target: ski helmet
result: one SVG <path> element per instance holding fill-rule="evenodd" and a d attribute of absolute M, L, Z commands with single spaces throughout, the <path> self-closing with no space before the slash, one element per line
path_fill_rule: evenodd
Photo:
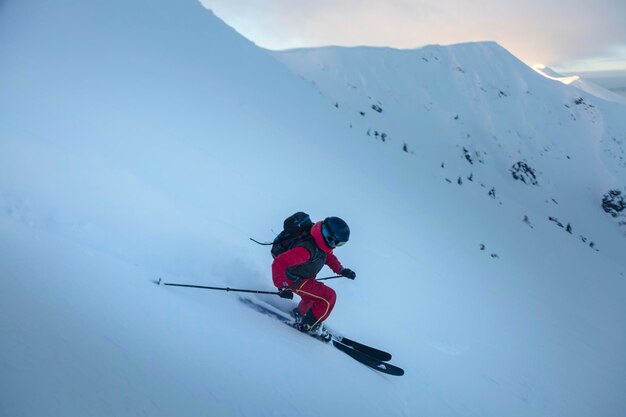
<path fill-rule="evenodd" d="M 330 248 L 334 248 L 338 246 L 341 246 L 349 240 L 350 230 L 346 222 L 340 218 L 336 217 L 327 217 L 322 224 L 322 234 L 326 243 L 327 243 Z"/>

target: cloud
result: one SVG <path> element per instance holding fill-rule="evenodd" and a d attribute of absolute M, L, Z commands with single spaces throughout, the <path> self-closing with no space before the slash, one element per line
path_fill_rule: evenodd
<path fill-rule="evenodd" d="M 201 0 L 203 4 L 247 37 L 261 46 L 273 49 L 281 49 L 306 46 L 337 45 L 364 45 L 414 48 L 429 44 L 445 44 L 489 40 L 496 41 L 529 64 L 540 62 L 552 65 L 565 62 L 605 56 L 613 50 L 626 45 L 626 2 L 622 0 L 540 0 L 449 0 L 444 2 L 437 0 L 281 0 Z"/>

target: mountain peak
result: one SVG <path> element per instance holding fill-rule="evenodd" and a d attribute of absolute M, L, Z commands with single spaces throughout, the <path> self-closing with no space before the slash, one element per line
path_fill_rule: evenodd
<path fill-rule="evenodd" d="M 571 85 L 596 97 L 609 101 L 622 104 L 626 104 L 626 97 L 621 96 L 595 83 L 584 79 L 577 75 L 563 76 L 548 66 L 541 64 L 537 64 L 532 67 L 536 72 L 549 79 L 557 81 L 567 85 Z"/>

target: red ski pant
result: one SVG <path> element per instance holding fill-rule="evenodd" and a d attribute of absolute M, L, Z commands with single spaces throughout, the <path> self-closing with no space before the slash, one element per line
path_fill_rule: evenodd
<path fill-rule="evenodd" d="M 311 309 L 314 316 L 317 320 L 315 324 L 322 322 L 327 319 L 334 307 L 336 300 L 336 294 L 334 290 L 323 283 L 312 278 L 306 279 L 296 285 L 293 292 L 300 296 L 301 300 L 298 306 L 299 313 L 303 316 Z"/>

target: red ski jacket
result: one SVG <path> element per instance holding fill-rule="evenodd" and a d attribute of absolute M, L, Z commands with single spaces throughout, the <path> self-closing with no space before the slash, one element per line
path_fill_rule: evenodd
<path fill-rule="evenodd" d="M 289 278 L 286 270 L 291 267 L 305 264 L 311 259 L 311 253 L 305 247 L 297 246 L 285 252 L 274 259 L 272 266 L 272 275 L 274 283 L 277 288 L 289 288 L 294 284 L 294 280 Z M 338 275 L 343 268 L 341 263 L 333 253 L 332 249 L 326 243 L 322 235 L 321 230 L 322 222 L 320 221 L 313 226 L 311 230 L 311 234 L 318 248 L 322 250 L 326 256 L 325 264 L 331 268 Z M 315 278 L 315 275 L 310 277 L 301 277 L 304 278 Z"/>

